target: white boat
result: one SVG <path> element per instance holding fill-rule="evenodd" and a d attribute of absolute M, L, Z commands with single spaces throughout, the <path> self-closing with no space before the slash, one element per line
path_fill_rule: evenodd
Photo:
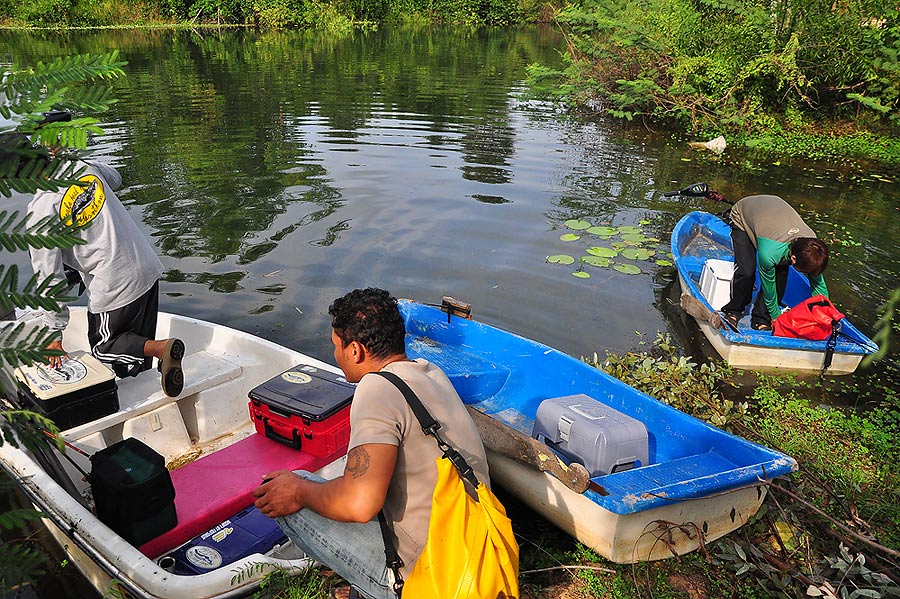
<path fill-rule="evenodd" d="M 706 315 L 713 315 L 729 300 L 731 273 L 734 260 L 729 226 L 718 217 L 708 213 L 696 211 L 685 215 L 674 228 L 671 240 L 672 253 L 677 267 L 682 295 L 682 304 L 694 317 L 700 329 L 719 355 L 733 367 L 754 370 L 818 373 L 823 371 L 828 350 L 828 342 L 775 336 L 769 331 L 751 330 L 749 314 L 742 317 L 737 331 L 714 326 Z M 854 326 L 847 317 L 840 321 L 840 333 L 833 348 L 830 365 L 824 369 L 824 374 L 837 375 L 853 373 L 864 357 L 877 351 L 877 345 Z M 791 267 L 783 300 L 786 305 L 793 306 L 810 297 L 809 281 Z M 685 305 L 685 299 L 691 302 L 692 310 Z"/>
<path fill-rule="evenodd" d="M 160 388 L 159 373 L 153 369 L 133 378 L 118 380 L 119 411 L 61 432 L 64 440 L 89 455 L 127 437 L 136 437 L 164 456 L 175 485 L 178 526 L 137 548 L 98 519 L 90 508 L 90 487 L 71 460 L 90 471 L 89 459 L 71 448 L 64 456 L 50 450 L 50 461 L 5 443 L 0 449 L 0 463 L 35 506 L 45 514 L 47 528 L 72 561 L 102 595 L 115 584 L 129 596 L 139 598 L 195 599 L 247 596 L 258 590 L 262 577 L 278 568 L 296 572 L 309 567 L 309 560 L 287 540 L 266 554 L 256 553 L 204 573 L 188 575 L 172 573 L 158 563 L 160 556 L 229 518 L 251 503 L 250 491 L 259 484 L 264 473 L 276 468 L 308 469 L 330 478 L 343 472 L 345 447 L 322 459 L 290 448 L 257 434 L 248 409 L 248 394 L 254 387 L 299 364 L 341 375 L 336 367 L 244 332 L 181 316 L 160 313 L 157 338 L 179 337 L 186 342 L 185 387 L 179 398 L 165 397 Z M 86 310 L 72 308 L 70 325 L 65 331 L 64 346 L 72 355 L 87 348 Z"/>

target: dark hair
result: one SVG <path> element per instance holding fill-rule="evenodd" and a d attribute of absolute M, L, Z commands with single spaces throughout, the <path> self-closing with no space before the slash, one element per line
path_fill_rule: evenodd
<path fill-rule="evenodd" d="M 801 237 L 791 241 L 790 250 L 791 255 L 795 257 L 795 262 L 794 267 L 801 273 L 811 276 L 817 276 L 822 274 L 827 267 L 829 258 L 829 254 L 827 246 L 822 240 L 815 238 L 805 237 Z"/>
<path fill-rule="evenodd" d="M 332 318 L 332 327 L 345 346 L 356 340 L 374 357 L 381 358 L 405 353 L 405 325 L 399 310 L 397 300 L 386 290 L 375 288 L 354 290 L 335 300 L 327 311 Z"/>

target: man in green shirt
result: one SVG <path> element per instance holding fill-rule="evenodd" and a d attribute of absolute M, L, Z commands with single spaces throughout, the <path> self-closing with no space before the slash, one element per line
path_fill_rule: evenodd
<path fill-rule="evenodd" d="M 780 302 L 784 293 L 790 265 L 809 279 L 812 295 L 822 294 L 828 298 L 828 292 L 822 274 L 828 263 L 828 248 L 806 224 L 792 207 L 780 197 L 772 195 L 755 195 L 740 199 L 726 214 L 726 222 L 730 223 L 736 266 L 731 288 L 731 299 L 722 309 L 727 320 L 736 327 L 746 307 L 751 301 L 757 268 L 760 276 L 761 287 L 751 312 L 751 329 L 764 331 L 771 330 L 773 320 L 781 314 Z"/>

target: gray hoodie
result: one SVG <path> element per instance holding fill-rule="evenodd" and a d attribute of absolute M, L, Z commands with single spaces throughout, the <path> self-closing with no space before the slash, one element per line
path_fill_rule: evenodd
<path fill-rule="evenodd" d="M 164 270 L 153 248 L 114 193 L 122 184 L 120 174 L 111 167 L 102 164 L 78 163 L 84 168 L 79 179 L 88 183 L 85 187 L 75 185 L 52 192 L 38 191 L 28 207 L 30 225 L 51 214 L 65 220 L 73 219 L 82 224 L 91 223 L 81 234 L 86 243 L 63 249 L 30 249 L 33 270 L 41 277 L 52 276 L 58 281 L 65 279 L 64 264 L 80 272 L 88 294 L 88 309 L 94 313 L 106 312 L 124 307 L 140 297 L 152 287 Z M 44 325 L 60 331 L 68 324 L 68 307 L 63 307 L 62 311 L 56 314 L 45 312 L 43 318 Z"/>

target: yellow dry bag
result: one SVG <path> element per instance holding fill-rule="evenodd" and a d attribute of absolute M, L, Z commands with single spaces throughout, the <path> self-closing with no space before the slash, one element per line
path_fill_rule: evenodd
<path fill-rule="evenodd" d="M 437 433 L 440 426 L 402 379 L 388 372 L 377 372 L 399 388 L 422 426 L 424 432 L 434 437 L 443 453 L 442 457 L 436 459 L 437 477 L 432 500 L 432 508 L 426 544 L 407 580 L 399 582 L 404 599 L 519 599 L 518 579 L 519 551 L 506 510 L 493 493 L 478 479 L 461 454 L 444 442 Z M 388 563 L 399 580 L 399 560 L 387 531 L 384 516 L 380 514 L 387 552 L 392 555 Z M 475 490 L 475 499 L 467 491 L 463 480 L 468 480 Z"/>

